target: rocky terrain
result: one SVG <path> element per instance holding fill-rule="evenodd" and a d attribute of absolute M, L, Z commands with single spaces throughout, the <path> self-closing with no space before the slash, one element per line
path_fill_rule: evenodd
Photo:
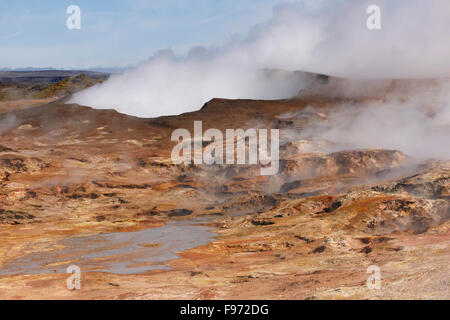
<path fill-rule="evenodd" d="M 7 101 L 8 102 L 20 100 L 24 104 L 27 100 L 51 99 L 60 98 L 87 88 L 104 81 L 108 79 L 109 74 L 96 72 L 84 71 L 57 71 L 52 70 L 48 71 L 0 71 L 0 107 L 2 110 Z M 49 101 L 40 101 L 41 104 Z"/>
<path fill-rule="evenodd" d="M 329 122 L 330 114 L 344 102 L 362 104 L 383 99 L 392 89 L 410 87 L 421 88 L 435 85 L 429 81 L 381 81 L 374 92 L 358 89 L 362 96 L 348 95 L 337 89 L 344 81 L 323 76 L 309 75 L 312 84 L 293 99 L 269 101 L 213 99 L 196 112 L 170 117 L 143 119 L 120 114 L 112 110 L 98 110 L 65 102 L 70 90 L 60 90 L 69 83 L 86 82 L 84 76 L 70 77 L 41 89 L 35 98 L 49 100 L 27 100 L 26 109 L 19 101 L 1 109 L 0 120 L 0 298 L 8 299 L 296 299 L 450 299 L 449 266 L 450 250 L 449 195 L 450 159 L 415 159 L 401 150 L 332 148 L 338 142 L 296 134 L 312 124 Z M 171 133 L 178 128 L 192 129 L 195 120 L 202 120 L 204 130 L 211 128 L 271 128 L 281 130 L 280 172 L 273 176 L 260 176 L 260 165 L 174 165 L 171 160 Z M 179 251 L 176 242 L 169 249 L 179 256 L 156 262 L 141 262 L 148 251 L 109 253 L 94 244 L 98 237 L 157 230 L 168 225 L 186 221 L 208 229 L 212 238 L 204 238 Z M 82 290 L 67 290 L 65 267 L 75 263 L 82 268 Z M 375 265 L 381 269 L 381 288 L 373 291 L 367 288 L 367 267 Z M 155 250 L 173 240 L 169 235 L 136 244 L 141 247 Z M 120 261 L 125 262 L 122 273 L 104 271 Z M 108 249 L 121 247 L 121 241 L 102 240 Z M 125 271 L 139 264 L 147 268 L 139 273 Z M 68 244 L 76 239 L 85 241 L 82 249 Z M 88 260 L 78 256 L 97 254 Z"/>

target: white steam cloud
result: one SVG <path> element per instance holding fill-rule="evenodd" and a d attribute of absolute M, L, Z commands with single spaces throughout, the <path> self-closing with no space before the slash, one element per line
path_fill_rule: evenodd
<path fill-rule="evenodd" d="M 273 99 L 295 96 L 302 87 L 302 77 L 278 72 L 271 76 L 264 72 L 266 68 L 292 71 L 301 70 L 355 78 L 424 78 L 445 77 L 450 75 L 450 18 L 450 2 L 446 0 L 337 0 L 324 2 L 320 9 L 311 9 L 301 2 L 293 4 L 281 4 L 275 7 L 273 18 L 268 22 L 255 26 L 247 36 L 223 47 L 211 49 L 201 47 L 192 49 L 186 57 L 180 58 L 168 50 L 159 52 L 136 68 L 130 69 L 119 75 L 114 75 L 106 82 L 76 94 L 71 102 L 99 108 L 113 108 L 123 113 L 143 117 L 170 115 L 197 110 L 206 102 L 215 97 L 228 98 Z M 381 7 L 382 30 L 372 32 L 366 28 L 367 7 L 374 4 Z"/>
<path fill-rule="evenodd" d="M 420 81 L 363 81 L 364 85 L 358 79 L 354 85 L 358 88 L 359 98 L 340 100 L 317 110 L 313 105 L 294 113 L 280 114 L 279 119 L 300 119 L 311 112 L 326 115 L 323 119 L 310 122 L 300 129 L 286 129 L 285 134 L 289 141 L 318 141 L 323 143 L 319 151 L 328 152 L 369 148 L 370 149 L 382 149 L 399 150 L 418 160 L 431 159 L 450 159 L 450 148 L 448 147 L 450 135 L 450 80 Z M 328 85 L 322 85 L 321 96 L 336 97 L 355 97 L 352 84 L 355 80 L 345 80 L 333 79 L 329 82 L 347 82 L 342 85 L 348 90 L 339 89 L 340 93 L 332 90 L 327 90 Z M 378 88 L 380 95 L 373 95 L 372 87 Z M 364 98 L 367 92 L 370 99 Z M 389 90 L 382 90 L 383 86 Z"/>

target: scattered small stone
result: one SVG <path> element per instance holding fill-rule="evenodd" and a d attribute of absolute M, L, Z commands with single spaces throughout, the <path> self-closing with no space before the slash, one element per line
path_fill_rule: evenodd
<path fill-rule="evenodd" d="M 193 212 L 192 210 L 184 209 L 174 209 L 176 210 L 171 210 L 167 212 L 167 215 L 170 217 L 178 217 L 191 215 Z"/>
<path fill-rule="evenodd" d="M 96 199 L 100 197 L 98 194 L 94 193 L 90 193 L 89 196 L 90 199 Z"/>
<path fill-rule="evenodd" d="M 280 191 L 281 193 L 285 193 L 291 191 L 291 190 L 299 188 L 301 185 L 301 181 L 294 181 L 292 182 L 286 183 L 281 186 Z"/>
<path fill-rule="evenodd" d="M 147 163 L 141 158 L 139 158 L 137 162 L 137 165 L 140 167 L 146 167 Z"/>
<path fill-rule="evenodd" d="M 105 216 L 99 215 L 100 216 L 96 216 L 95 218 L 97 222 L 101 222 L 106 220 Z"/>
<path fill-rule="evenodd" d="M 251 221 L 252 224 L 256 226 L 264 226 L 276 224 L 274 222 L 268 219 L 255 219 Z"/>
<path fill-rule="evenodd" d="M 315 241 L 315 240 L 310 239 L 302 236 L 296 235 L 295 234 L 295 238 L 296 238 L 303 241 L 307 243 L 311 243 Z"/>
<path fill-rule="evenodd" d="M 371 239 L 369 238 L 361 238 L 359 239 L 363 244 L 367 244 L 371 243 Z"/>
<path fill-rule="evenodd" d="M 335 211 L 341 207 L 342 206 L 342 202 L 340 201 L 336 201 L 329 207 L 324 209 L 323 212 L 327 213 L 331 213 Z"/>
<path fill-rule="evenodd" d="M 313 250 L 313 253 L 321 253 L 325 251 L 326 247 L 324 246 L 320 246 L 316 248 Z"/>
<path fill-rule="evenodd" d="M 380 243 L 385 243 L 390 241 L 394 239 L 393 238 L 385 237 L 381 237 L 377 239 L 377 242 Z"/>
<path fill-rule="evenodd" d="M 110 197 L 114 197 L 118 194 L 116 193 L 106 193 L 102 195 L 105 195 L 103 196 Z"/>
<path fill-rule="evenodd" d="M 368 246 L 364 247 L 361 251 L 363 253 L 368 254 L 372 252 L 372 249 Z"/>

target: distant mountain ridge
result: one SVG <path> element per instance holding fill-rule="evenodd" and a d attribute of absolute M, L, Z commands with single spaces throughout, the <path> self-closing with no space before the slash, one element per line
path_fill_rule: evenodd
<path fill-rule="evenodd" d="M 87 71 L 70 71 L 46 70 L 44 71 L 0 71 L 0 101 L 11 101 L 24 98 L 29 99 L 40 99 L 54 97 L 61 97 L 69 95 L 102 82 L 108 79 L 111 74 Z"/>
<path fill-rule="evenodd" d="M 60 70 L 42 70 L 40 71 L 0 71 L 0 83 L 19 83 L 23 84 L 28 83 L 56 83 L 70 77 L 74 77 L 78 75 L 83 74 L 91 78 L 98 79 L 105 79 L 109 77 L 110 73 L 105 73 L 89 71 L 74 70 L 70 71 Z"/>
<path fill-rule="evenodd" d="M 95 67 L 83 69 L 65 69 L 49 67 L 41 68 L 30 67 L 16 68 L 1 68 L 0 66 L 0 72 L 3 71 L 19 72 L 40 71 L 78 71 L 79 74 L 81 72 L 79 71 L 86 72 L 91 72 L 110 73 L 108 74 L 115 73 L 120 73 L 127 69 L 123 67 Z"/>

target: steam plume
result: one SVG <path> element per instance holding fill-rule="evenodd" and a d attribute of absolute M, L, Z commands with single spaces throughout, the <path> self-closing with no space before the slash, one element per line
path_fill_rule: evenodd
<path fill-rule="evenodd" d="M 273 8 L 273 18 L 268 22 L 255 26 L 246 37 L 222 47 L 210 49 L 200 47 L 192 49 L 186 57 L 179 58 L 170 50 L 160 51 L 136 68 L 128 70 L 121 75 L 114 75 L 107 82 L 77 94 L 72 101 L 98 108 L 113 108 L 123 113 L 145 117 L 175 114 L 196 110 L 209 100 L 216 97 L 233 98 L 274 99 L 294 96 L 302 86 L 301 78 L 289 76 L 270 78 L 262 72 L 265 68 L 308 71 L 357 78 L 441 77 L 450 75 L 450 44 L 448 38 L 450 27 L 450 3 L 446 0 L 425 1 L 421 0 L 380 0 L 372 1 L 350 0 L 327 1 L 318 9 L 310 9 L 301 2 L 293 4 L 281 4 Z M 381 6 L 382 30 L 372 32 L 366 28 L 366 9 L 371 3 Z"/>

